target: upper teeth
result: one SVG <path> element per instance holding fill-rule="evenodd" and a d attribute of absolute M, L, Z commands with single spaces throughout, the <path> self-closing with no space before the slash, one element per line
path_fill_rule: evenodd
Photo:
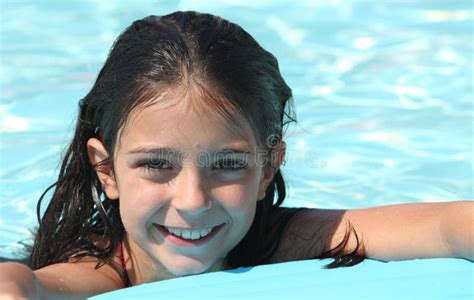
<path fill-rule="evenodd" d="M 169 231 L 169 232 L 173 234 L 181 237 L 185 239 L 188 239 L 195 240 L 200 238 L 206 236 L 212 231 L 213 227 L 210 227 L 205 229 L 189 230 L 163 226 Z"/>

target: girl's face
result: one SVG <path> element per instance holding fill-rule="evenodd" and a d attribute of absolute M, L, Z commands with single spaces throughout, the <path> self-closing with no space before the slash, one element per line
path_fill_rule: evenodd
<path fill-rule="evenodd" d="M 111 199 L 120 199 L 120 213 L 127 235 L 136 279 L 145 282 L 221 269 L 224 258 L 241 240 L 249 230 L 255 215 L 257 201 L 264 198 L 266 189 L 275 172 L 265 168 L 257 162 L 257 142 L 248 124 L 242 128 L 232 128 L 220 115 L 204 110 L 196 110 L 190 101 L 198 102 L 197 95 L 189 94 L 183 98 L 168 100 L 164 103 L 158 101 L 132 112 L 122 131 L 115 152 L 113 172 L 98 173 L 107 196 Z M 103 159 L 104 153 L 99 141 L 91 139 L 88 144 L 91 161 Z"/>

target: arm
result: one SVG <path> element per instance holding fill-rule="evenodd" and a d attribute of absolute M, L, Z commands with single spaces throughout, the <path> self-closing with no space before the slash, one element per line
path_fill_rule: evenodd
<path fill-rule="evenodd" d="M 20 263 L 12 262 L 5 263 L 0 263 L 0 293 L 1 299 L 23 299 L 34 298 L 38 297 L 38 289 L 35 276 L 32 270 L 25 265 Z"/>
<path fill-rule="evenodd" d="M 415 203 L 391 205 L 360 209 L 340 210 L 311 209 L 298 214 L 285 231 L 278 249 L 272 260 L 274 262 L 307 259 L 319 256 L 325 251 L 335 248 L 342 240 L 347 230 L 348 222 L 352 225 L 363 245 L 359 250 L 357 254 L 361 256 L 384 261 L 440 257 L 456 257 L 474 260 L 474 201 L 458 201 L 441 203 Z M 352 234 L 344 250 L 345 255 L 355 250 L 356 237 Z"/>
<path fill-rule="evenodd" d="M 9 296 L 15 299 L 63 299 L 66 297 L 69 299 L 84 299 L 90 296 L 121 288 L 123 288 L 122 284 L 116 277 L 108 275 L 106 268 L 100 271 L 95 269 L 95 263 L 91 262 L 85 262 L 83 263 L 64 263 L 51 265 L 35 271 L 24 265 L 19 263 L 4 263 L 0 264 L 0 294 L 3 296 Z"/>
<path fill-rule="evenodd" d="M 443 237 L 450 249 L 450 253 L 452 257 L 464 258 L 474 262 L 474 201 L 462 201 L 462 202 L 451 206 L 448 208 L 441 223 L 441 228 Z"/>

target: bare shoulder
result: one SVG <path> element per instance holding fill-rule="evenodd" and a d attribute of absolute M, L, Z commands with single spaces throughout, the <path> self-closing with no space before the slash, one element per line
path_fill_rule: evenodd
<path fill-rule="evenodd" d="M 120 259 L 116 254 L 112 259 L 110 263 L 106 264 L 98 264 L 99 260 L 95 257 L 83 257 L 78 260 L 74 260 L 64 263 L 59 263 L 50 265 L 34 271 L 36 277 L 47 290 L 52 294 L 58 293 L 67 295 L 71 294 L 82 295 L 93 295 L 118 289 L 124 288 L 122 271 L 120 265 Z"/>
<path fill-rule="evenodd" d="M 319 209 L 315 209 L 309 208 L 295 212 L 294 208 L 283 208 L 278 208 L 273 217 L 273 222 L 293 210 L 294 214 L 281 235 L 280 242 L 277 250 L 271 259 L 271 262 L 280 262 L 309 259 L 318 257 L 325 252 L 336 247 L 344 238 L 348 233 L 350 228 L 345 218 L 347 210 Z M 350 236 L 348 242 L 345 246 L 348 252 L 356 247 L 358 237 Z"/>

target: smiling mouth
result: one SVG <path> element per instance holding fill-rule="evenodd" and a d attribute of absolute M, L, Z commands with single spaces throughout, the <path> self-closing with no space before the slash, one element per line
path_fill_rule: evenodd
<path fill-rule="evenodd" d="M 154 223 L 155 228 L 164 236 L 165 240 L 172 242 L 181 246 L 196 246 L 204 244 L 210 240 L 220 232 L 225 225 L 225 223 L 213 227 L 205 228 L 194 230 L 183 229 L 172 227 L 168 227 L 158 224 Z"/>

